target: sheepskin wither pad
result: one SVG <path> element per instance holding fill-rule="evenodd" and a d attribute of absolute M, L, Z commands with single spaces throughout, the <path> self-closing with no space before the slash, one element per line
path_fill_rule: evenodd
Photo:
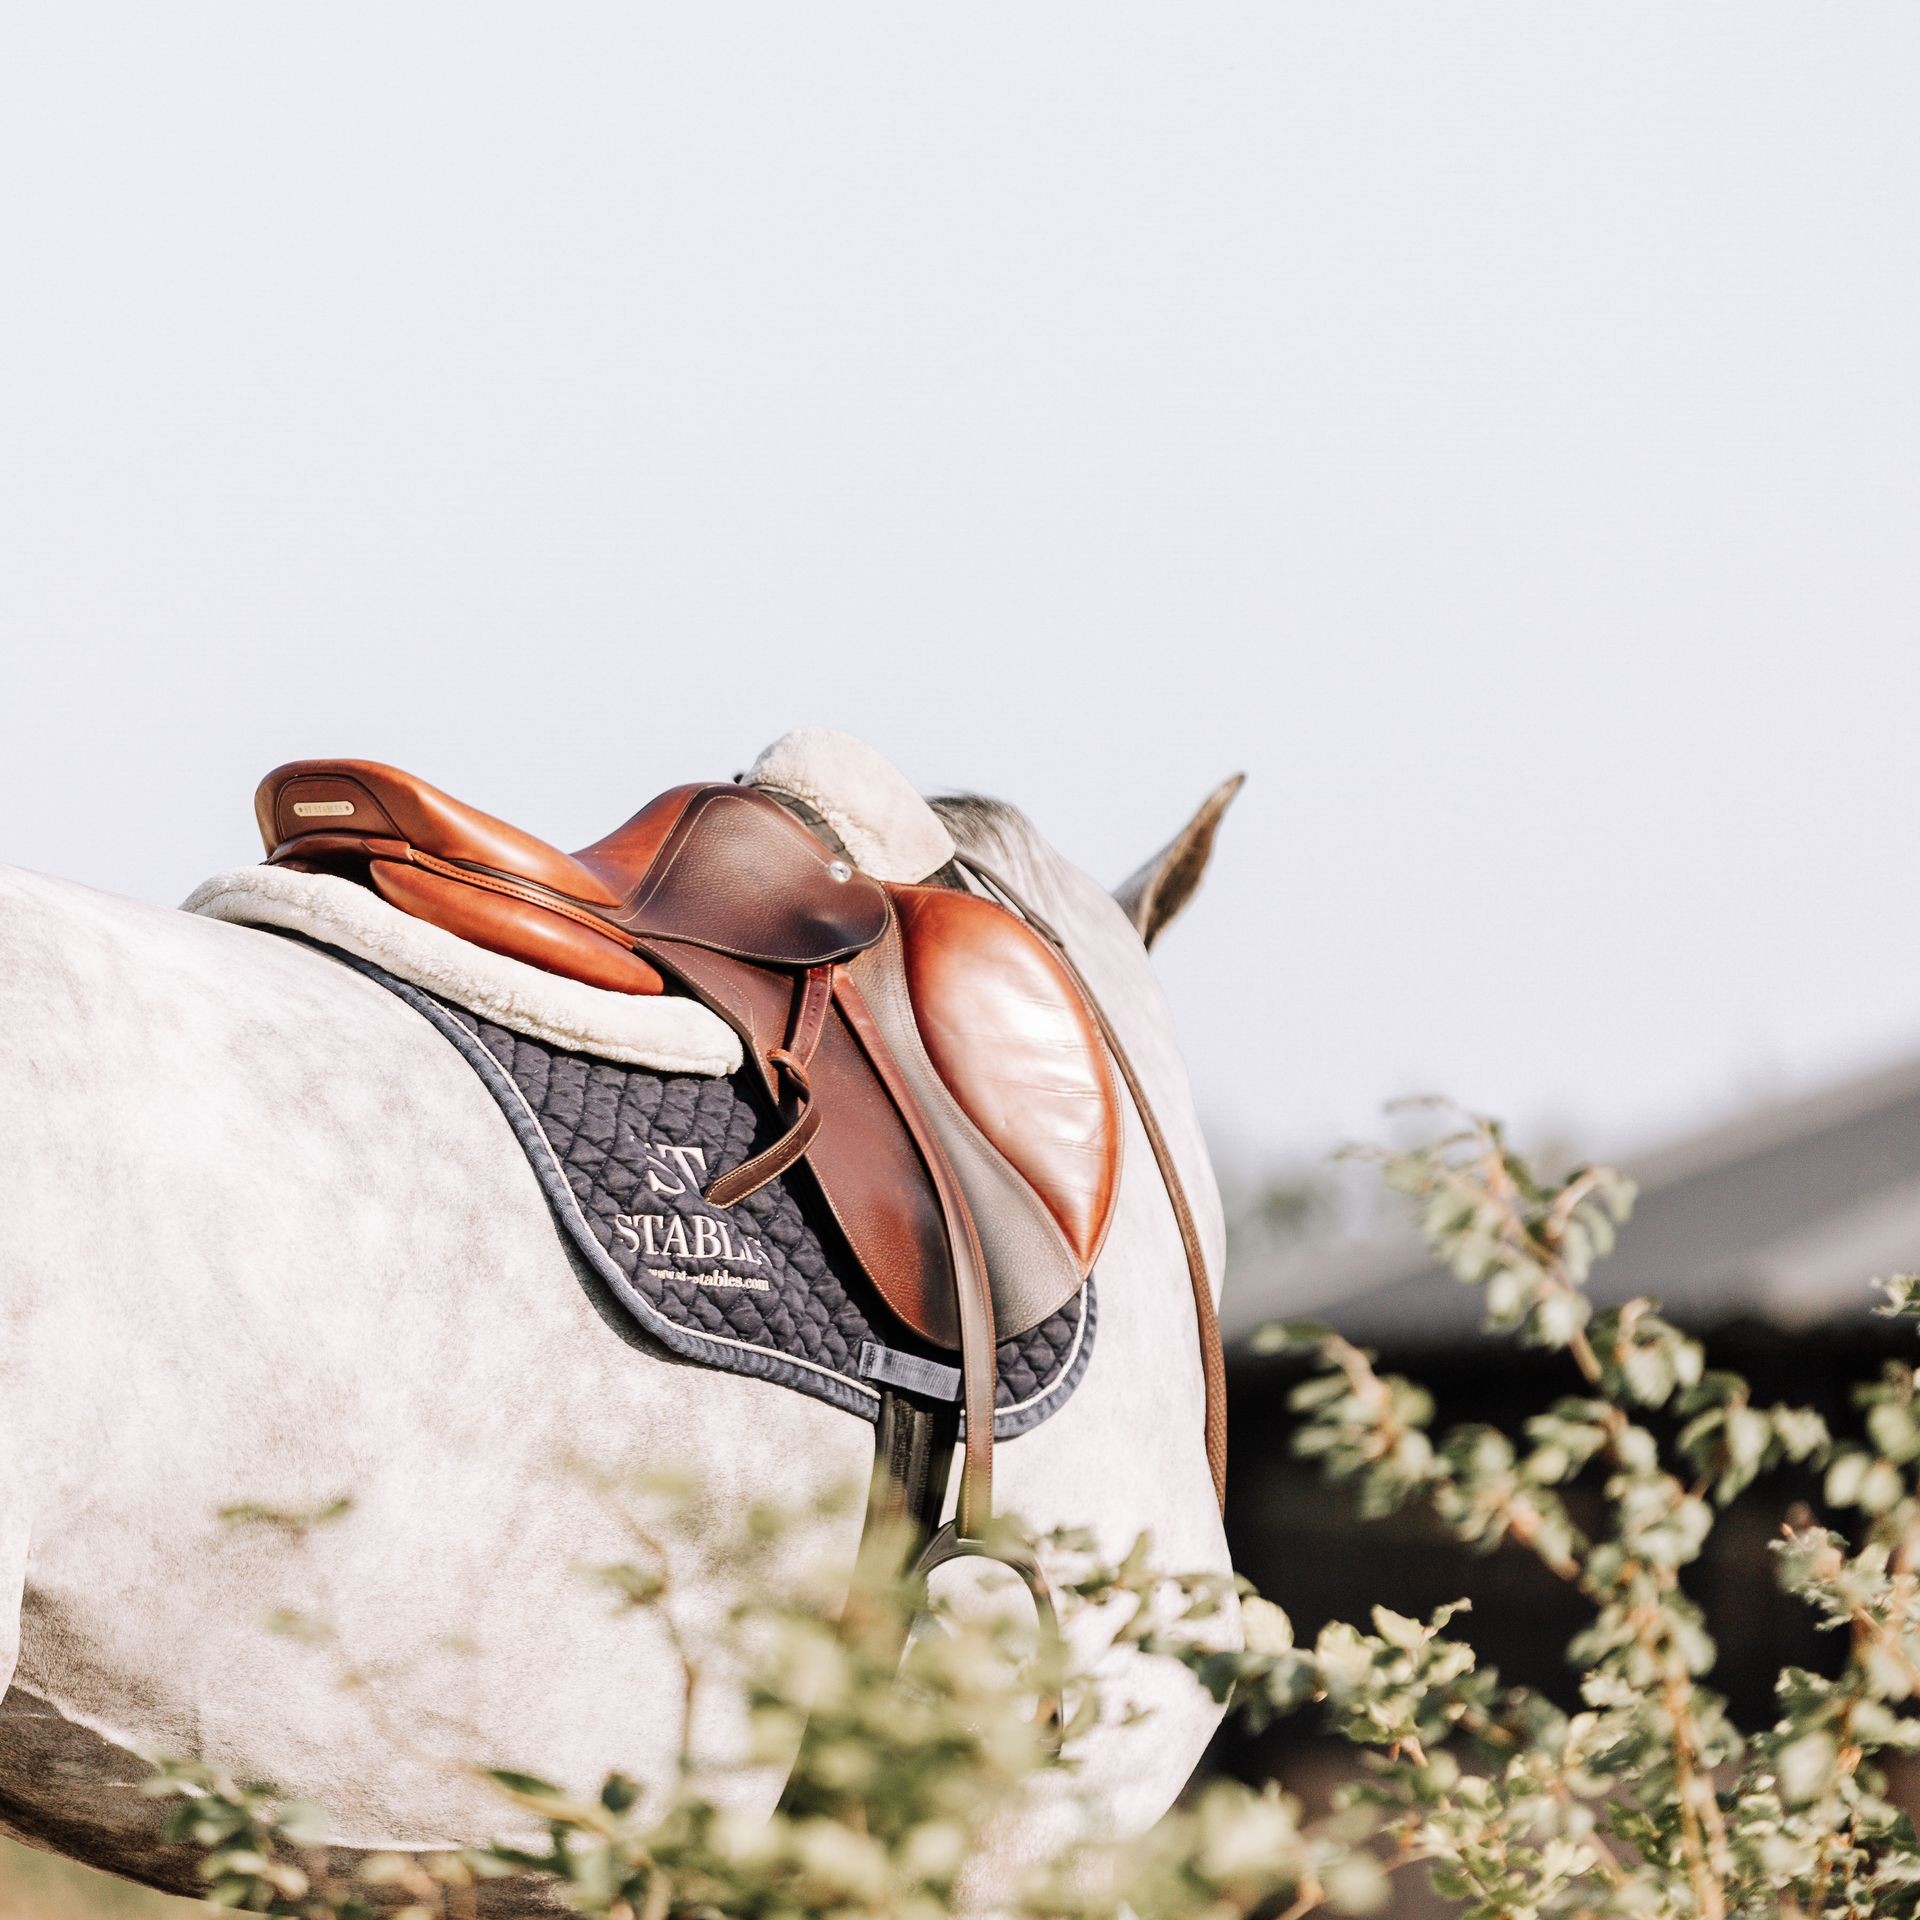
<path fill-rule="evenodd" d="M 558 1220 L 596 1274 L 645 1331 L 681 1356 L 788 1386 L 871 1420 L 879 1415 L 882 1382 L 923 1397 L 958 1402 L 961 1378 L 956 1357 L 930 1347 L 894 1318 L 854 1261 L 803 1166 L 724 1210 L 701 1197 L 713 1179 L 769 1144 L 779 1124 L 745 1089 L 745 1078 L 666 1072 L 577 1053 L 495 1023 L 344 953 L 341 958 L 413 1006 L 455 1045 L 496 1099 L 526 1153 Z M 1096 1315 L 1092 1280 L 1059 1313 L 999 1346 L 995 1437 L 1008 1439 L 1032 1428 L 1065 1403 L 1090 1362 Z"/>

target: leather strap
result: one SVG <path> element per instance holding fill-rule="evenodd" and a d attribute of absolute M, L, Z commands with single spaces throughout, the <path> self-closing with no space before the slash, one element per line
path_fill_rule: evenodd
<path fill-rule="evenodd" d="M 1149 1101 L 1142 1082 L 1105 1011 L 1069 951 L 1064 938 L 993 869 L 968 852 L 957 855 L 957 862 L 997 893 L 1055 948 L 1085 997 L 1131 1097 L 1149 1141 L 1182 1239 L 1194 1300 L 1205 1383 L 1205 1447 L 1217 1501 L 1224 1510 L 1227 1450 L 1225 1369 L 1216 1307 L 1198 1227 L 1171 1149 Z"/>
<path fill-rule="evenodd" d="M 911 1017 L 884 1030 L 861 987 L 866 981 L 880 994 L 904 999 L 903 965 L 898 928 L 891 917 L 882 940 L 835 973 L 834 995 L 843 1015 L 908 1128 L 931 1177 L 946 1226 L 955 1278 L 961 1339 L 962 1402 L 965 1414 L 964 1454 L 955 1523 L 963 1536 L 974 1537 L 992 1511 L 992 1447 L 995 1407 L 996 1347 L 992 1301 L 985 1260 L 971 1213 L 960 1184 L 911 1087 L 905 1083 L 893 1046 L 918 1047 Z"/>
<path fill-rule="evenodd" d="M 788 1170 L 805 1154 L 820 1126 L 823 1115 L 812 1095 L 807 1070 L 817 1050 L 833 995 L 833 966 L 824 965 L 808 968 L 798 991 L 789 1037 L 783 1046 L 772 1049 L 765 1057 L 794 1095 L 794 1114 L 789 1129 L 760 1152 L 738 1166 L 716 1177 L 703 1195 L 711 1205 L 730 1208 Z"/>

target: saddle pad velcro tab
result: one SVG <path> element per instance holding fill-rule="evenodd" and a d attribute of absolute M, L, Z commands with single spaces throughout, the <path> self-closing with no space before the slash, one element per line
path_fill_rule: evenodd
<path fill-rule="evenodd" d="M 959 1371 L 894 1318 L 852 1257 L 804 1169 L 777 1177 L 725 1210 L 702 1197 L 711 1180 L 760 1152 L 780 1129 L 746 1073 L 725 1080 L 659 1073 L 550 1047 L 363 967 L 426 1017 L 466 1058 L 505 1114 L 558 1220 L 594 1275 L 643 1330 L 677 1355 L 793 1388 L 868 1419 L 878 1419 L 882 1385 L 934 1400 L 958 1398 Z M 1066 1402 L 1090 1361 L 1097 1309 L 1091 1284 L 1042 1323 L 996 1346 L 995 1437 L 1004 1440 L 1031 1429 Z"/>

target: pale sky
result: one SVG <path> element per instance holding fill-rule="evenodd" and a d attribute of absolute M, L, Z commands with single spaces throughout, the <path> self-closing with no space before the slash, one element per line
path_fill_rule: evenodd
<path fill-rule="evenodd" d="M 1235 1157 L 1317 1156 L 1400 1093 L 1435 1088 L 1611 1151 L 1920 1048 L 1920 112 L 1920 14 L 1909 5 L 1039 5 L 90 5 L 10 9 L 0 46 L 0 858 L 163 902 L 255 849 L 248 796 L 271 764 L 326 752 L 392 759 L 567 846 L 598 836 L 669 782 L 732 772 L 795 723 L 860 732 L 927 787 L 976 787 L 1022 802 L 1071 858 L 1117 881 L 1229 770 L 1251 775 L 1204 897 L 1160 950 L 1204 1110 Z"/>

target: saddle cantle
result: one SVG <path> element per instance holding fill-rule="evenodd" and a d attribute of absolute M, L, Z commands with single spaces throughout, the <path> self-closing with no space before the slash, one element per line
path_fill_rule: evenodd
<path fill-rule="evenodd" d="M 728 1206 L 804 1160 L 861 1268 L 889 1308 L 924 1341 L 961 1354 L 967 1424 L 960 1530 L 970 1532 L 989 1511 L 993 1347 L 1057 1312 L 1083 1284 L 1104 1241 L 1118 1189 L 1123 1122 L 1115 1071 L 1096 1014 L 1055 949 L 999 902 L 955 887 L 886 885 L 863 874 L 777 801 L 750 787 L 698 784 L 669 790 L 604 839 L 571 856 L 404 773 L 371 761 L 292 762 L 263 781 L 255 805 L 269 861 L 360 879 L 396 906 L 499 953 L 612 991 L 693 994 L 733 1027 L 785 1131 L 766 1149 L 713 1182 L 708 1198 Z"/>

